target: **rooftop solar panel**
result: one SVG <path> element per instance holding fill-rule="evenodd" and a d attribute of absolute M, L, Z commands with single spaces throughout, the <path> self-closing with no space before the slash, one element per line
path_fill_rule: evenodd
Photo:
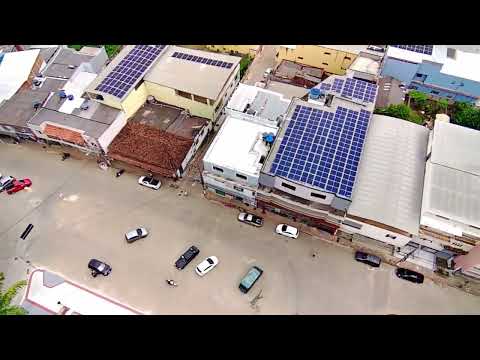
<path fill-rule="evenodd" d="M 392 45 L 390 46 L 394 47 L 411 51 L 424 54 L 431 55 L 432 55 L 433 51 L 433 45 Z"/>
<path fill-rule="evenodd" d="M 153 46 L 147 45 L 137 45 L 120 61 L 118 65 L 113 68 L 110 72 L 95 89 L 95 90 L 103 92 L 119 98 L 122 98 L 125 94 L 142 75 L 145 71 L 158 57 L 165 47 L 165 45 L 157 45 Z"/>
<path fill-rule="evenodd" d="M 272 173 L 290 180 L 306 183 L 328 192 L 334 193 L 343 198 L 350 199 L 353 191 L 353 187 L 371 113 L 364 110 L 356 111 L 338 106 L 335 113 L 304 106 L 297 104 L 271 167 Z"/>
<path fill-rule="evenodd" d="M 205 64 L 220 67 L 227 68 L 231 68 L 233 65 L 233 63 L 222 62 L 222 61 L 205 58 L 206 57 L 196 56 L 192 55 L 183 53 L 176 52 L 171 55 L 171 57 L 173 57 L 183 59 L 189 61 Z"/>

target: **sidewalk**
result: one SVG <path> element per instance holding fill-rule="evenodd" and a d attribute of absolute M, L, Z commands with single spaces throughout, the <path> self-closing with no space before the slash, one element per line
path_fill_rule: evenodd
<path fill-rule="evenodd" d="M 30 276 L 25 296 L 22 305 L 31 315 L 50 315 L 54 314 L 71 315 L 141 315 L 143 314 L 139 311 L 94 292 L 74 283 L 64 279 L 58 275 L 44 270 L 34 270 Z"/>

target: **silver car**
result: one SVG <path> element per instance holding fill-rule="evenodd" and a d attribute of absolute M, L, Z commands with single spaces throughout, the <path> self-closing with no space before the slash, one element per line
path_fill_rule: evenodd
<path fill-rule="evenodd" d="M 142 238 L 144 238 L 148 235 L 148 231 L 144 228 L 142 227 L 130 231 L 125 234 L 126 241 L 129 243 L 131 243 Z"/>

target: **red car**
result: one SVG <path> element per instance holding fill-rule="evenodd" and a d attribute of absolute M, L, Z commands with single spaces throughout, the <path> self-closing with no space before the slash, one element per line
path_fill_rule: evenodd
<path fill-rule="evenodd" d="M 22 190 L 26 187 L 30 187 L 32 184 L 31 180 L 27 178 L 28 179 L 18 180 L 14 180 L 13 182 L 13 186 L 11 187 L 7 190 L 7 194 L 12 194 Z"/>

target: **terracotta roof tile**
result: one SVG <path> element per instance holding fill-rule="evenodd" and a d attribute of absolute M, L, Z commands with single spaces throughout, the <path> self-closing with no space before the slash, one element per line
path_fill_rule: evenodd
<path fill-rule="evenodd" d="M 48 136 L 52 138 L 56 138 L 67 142 L 74 143 L 81 146 L 85 146 L 85 141 L 81 134 L 75 131 L 68 129 L 48 124 L 44 127 L 44 133 Z"/>

